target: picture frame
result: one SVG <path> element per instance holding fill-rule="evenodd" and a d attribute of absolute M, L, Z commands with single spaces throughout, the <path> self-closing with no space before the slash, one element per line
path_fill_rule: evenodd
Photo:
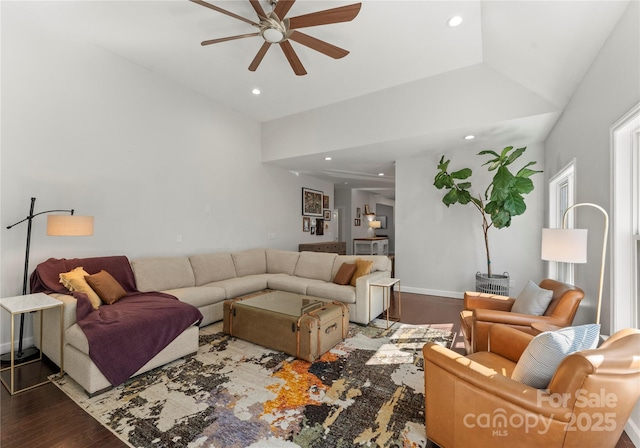
<path fill-rule="evenodd" d="M 302 216 L 323 217 L 323 193 L 324 192 L 303 187 L 302 190 Z"/>
<path fill-rule="evenodd" d="M 359 207 L 357 208 L 356 209 L 356 218 L 361 218 L 361 208 Z"/>
<path fill-rule="evenodd" d="M 315 225 L 316 231 L 316 235 L 323 235 L 324 233 L 324 220 L 320 218 L 316 219 L 316 227 Z"/>
<path fill-rule="evenodd" d="M 315 235 L 315 227 L 311 227 L 310 232 L 311 235 Z"/>
<path fill-rule="evenodd" d="M 323 207 L 324 209 L 328 209 L 330 206 L 330 199 L 328 195 L 323 195 Z"/>
<path fill-rule="evenodd" d="M 325 209 L 324 212 L 324 220 L 327 221 L 331 221 L 331 210 L 329 209 Z"/>
<path fill-rule="evenodd" d="M 303 217 L 303 232 L 310 232 L 311 226 L 311 222 L 310 217 Z"/>
<path fill-rule="evenodd" d="M 361 219 L 359 218 L 355 218 L 354 221 L 354 226 L 360 226 L 361 224 Z"/>

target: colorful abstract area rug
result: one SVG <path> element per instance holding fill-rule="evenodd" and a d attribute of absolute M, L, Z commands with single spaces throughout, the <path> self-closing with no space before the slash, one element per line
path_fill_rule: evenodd
<path fill-rule="evenodd" d="M 201 329 L 199 352 L 139 376 L 111 390 L 90 399 L 68 375 L 56 381 L 57 385 L 79 405 L 131 447 L 243 448 L 248 447 L 426 447 L 424 420 L 424 381 L 421 348 L 429 340 L 450 347 L 456 337 L 450 327 L 395 325 L 389 329 L 351 325 L 347 338 L 316 362 L 311 363 L 222 334 L 221 322 Z"/>

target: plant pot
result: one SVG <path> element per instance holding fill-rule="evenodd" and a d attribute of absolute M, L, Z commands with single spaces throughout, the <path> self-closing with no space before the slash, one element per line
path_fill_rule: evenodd
<path fill-rule="evenodd" d="M 492 274 L 490 278 L 486 273 L 476 272 L 476 292 L 479 292 L 491 294 L 509 296 L 509 284 L 510 280 L 509 275 L 506 271 L 501 275 Z"/>

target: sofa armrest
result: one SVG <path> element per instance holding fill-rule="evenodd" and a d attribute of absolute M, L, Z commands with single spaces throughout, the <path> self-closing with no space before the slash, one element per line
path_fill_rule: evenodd
<path fill-rule="evenodd" d="M 510 311 L 516 299 L 506 296 L 475 292 L 468 291 L 464 293 L 464 309 L 491 309 L 503 311 Z"/>
<path fill-rule="evenodd" d="M 52 361 L 60 366 L 60 349 L 59 345 L 60 337 L 60 309 L 57 307 L 55 308 L 43 310 L 43 329 L 40 328 L 40 318 L 33 318 L 34 345 L 38 348 Z M 50 296 L 62 302 L 63 302 L 63 330 L 65 331 L 76 323 L 76 315 L 77 299 L 70 295 L 57 293 L 51 293 Z M 41 330 L 42 332 L 43 347 L 39 347 L 40 337 Z M 63 343 L 65 337 L 63 333 Z"/>
<path fill-rule="evenodd" d="M 356 278 L 356 294 L 355 313 L 349 317 L 351 321 L 367 325 L 370 321 L 369 318 L 374 319 L 383 312 L 383 293 L 382 288 L 373 288 L 371 301 L 369 295 L 369 284 L 373 281 L 385 278 L 391 278 L 390 271 L 375 271 L 367 275 Z"/>

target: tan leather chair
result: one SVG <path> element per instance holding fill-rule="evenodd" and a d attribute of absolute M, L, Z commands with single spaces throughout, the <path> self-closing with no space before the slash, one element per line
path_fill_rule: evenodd
<path fill-rule="evenodd" d="M 496 323 L 501 323 L 530 334 L 539 333 L 530 326 L 534 323 L 543 323 L 560 327 L 571 326 L 581 300 L 584 296 L 584 292 L 578 287 L 550 279 L 544 279 L 538 284 L 541 288 L 553 291 L 552 299 L 546 310 L 542 316 L 518 314 L 510 311 L 516 299 L 505 296 L 474 292 L 465 292 L 464 297 L 464 309 L 461 313 L 461 329 L 464 335 L 466 352 L 487 351 L 487 342 L 490 327 Z"/>
<path fill-rule="evenodd" d="M 469 447 L 615 447 L 635 404 L 640 396 L 640 329 L 625 329 L 613 335 L 597 349 L 578 352 L 566 357 L 557 368 L 547 390 L 536 389 L 511 379 L 511 374 L 521 354 L 533 336 L 503 325 L 494 325 L 490 330 L 491 352 L 478 352 L 466 357 L 432 342 L 423 347 L 425 379 L 425 416 L 427 437 L 442 448 Z"/>

